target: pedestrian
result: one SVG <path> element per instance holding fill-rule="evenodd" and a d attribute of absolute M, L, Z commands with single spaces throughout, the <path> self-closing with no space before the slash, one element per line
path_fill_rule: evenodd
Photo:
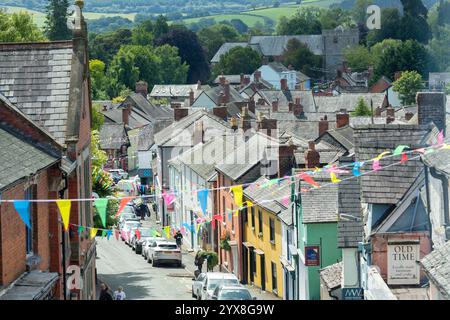
<path fill-rule="evenodd" d="M 204 261 L 204 257 L 203 252 L 202 250 L 199 250 L 196 255 L 195 257 L 194 264 L 197 266 L 199 273 L 202 273 L 202 269 Z"/>
<path fill-rule="evenodd" d="M 119 286 L 117 290 L 114 293 L 114 300 L 124 300 L 126 299 L 126 295 L 124 291 L 123 292 L 123 287 L 121 286 Z"/>
<path fill-rule="evenodd" d="M 179 229 L 178 229 L 174 237 L 176 241 L 178 247 L 181 248 L 183 236 L 180 231 Z"/>
<path fill-rule="evenodd" d="M 107 285 L 106 284 L 102 282 L 100 285 L 101 290 L 99 300 L 104 301 L 113 300 L 113 299 L 109 291 L 109 289 Z"/>

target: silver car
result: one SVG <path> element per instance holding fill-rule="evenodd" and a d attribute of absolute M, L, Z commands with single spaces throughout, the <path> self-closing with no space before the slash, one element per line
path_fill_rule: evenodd
<path fill-rule="evenodd" d="M 246 288 L 240 285 L 219 285 L 215 289 L 211 298 L 213 300 L 256 300 L 256 297 L 252 298 L 250 291 Z"/>
<path fill-rule="evenodd" d="M 178 248 L 177 244 L 173 242 L 163 241 L 154 241 L 151 245 L 148 251 L 148 262 L 151 262 L 153 266 L 157 266 L 161 263 L 173 263 L 180 267 L 182 266 L 182 256 L 180 248 Z"/>
<path fill-rule="evenodd" d="M 192 287 L 192 295 L 196 297 L 199 300 L 210 300 L 216 287 L 222 284 L 227 285 L 238 285 L 240 284 L 238 279 L 235 275 L 230 273 L 212 272 L 208 272 L 206 273 L 201 273 L 194 281 Z"/>
<path fill-rule="evenodd" d="M 153 242 L 158 241 L 166 241 L 166 239 L 161 237 L 150 237 L 143 242 L 142 247 L 142 255 L 145 259 L 146 261 L 148 258 L 148 253 L 151 246 Z"/>

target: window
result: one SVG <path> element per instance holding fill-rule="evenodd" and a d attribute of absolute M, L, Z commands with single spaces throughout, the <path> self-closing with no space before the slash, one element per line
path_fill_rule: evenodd
<path fill-rule="evenodd" d="M 259 233 L 262 234 L 263 232 L 263 227 L 262 214 L 262 210 L 260 209 L 258 209 L 258 217 Z"/>
<path fill-rule="evenodd" d="M 274 219 L 270 218 L 269 220 L 270 234 L 270 241 L 273 245 L 275 242 L 275 228 L 274 223 L 275 225 Z"/>
<path fill-rule="evenodd" d="M 249 214 L 247 206 L 243 211 L 243 220 L 244 224 L 248 224 L 248 212 Z"/>
<path fill-rule="evenodd" d="M 252 226 L 253 230 L 256 230 L 255 225 L 255 211 L 254 207 L 251 207 L 251 212 Z"/>
<path fill-rule="evenodd" d="M 26 254 L 33 254 L 33 245 L 34 239 L 33 235 L 34 223 L 34 206 L 35 208 L 34 202 L 30 202 L 29 206 L 30 228 L 28 228 L 25 224 L 26 242 Z M 33 199 L 33 187 L 31 186 L 25 190 L 25 194 L 24 198 L 25 200 L 29 200 Z"/>
<path fill-rule="evenodd" d="M 277 293 L 277 268 L 275 263 L 273 262 L 271 262 L 272 272 L 272 288 L 273 292 Z"/>

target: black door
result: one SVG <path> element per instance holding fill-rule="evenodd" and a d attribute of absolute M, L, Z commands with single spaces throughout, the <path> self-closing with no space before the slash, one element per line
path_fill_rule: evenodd
<path fill-rule="evenodd" d="M 253 248 L 250 248 L 250 282 L 253 283 L 254 281 L 254 273 L 256 268 L 255 253 Z"/>
<path fill-rule="evenodd" d="M 260 255 L 261 267 L 261 288 L 264 292 L 265 290 L 265 285 L 266 281 L 265 276 L 265 257 L 264 255 Z"/>
<path fill-rule="evenodd" d="M 246 246 L 242 245 L 242 253 L 243 269 L 243 273 L 242 284 L 248 284 L 248 270 L 249 272 L 248 263 L 248 249 Z"/>

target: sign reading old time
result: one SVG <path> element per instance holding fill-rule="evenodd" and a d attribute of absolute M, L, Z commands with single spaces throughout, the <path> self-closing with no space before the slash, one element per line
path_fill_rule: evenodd
<path fill-rule="evenodd" d="M 411 284 L 419 284 L 420 280 L 420 268 L 417 262 L 421 258 L 419 257 L 420 251 L 420 246 L 418 242 L 390 242 L 388 245 L 388 284 L 396 285 Z"/>

